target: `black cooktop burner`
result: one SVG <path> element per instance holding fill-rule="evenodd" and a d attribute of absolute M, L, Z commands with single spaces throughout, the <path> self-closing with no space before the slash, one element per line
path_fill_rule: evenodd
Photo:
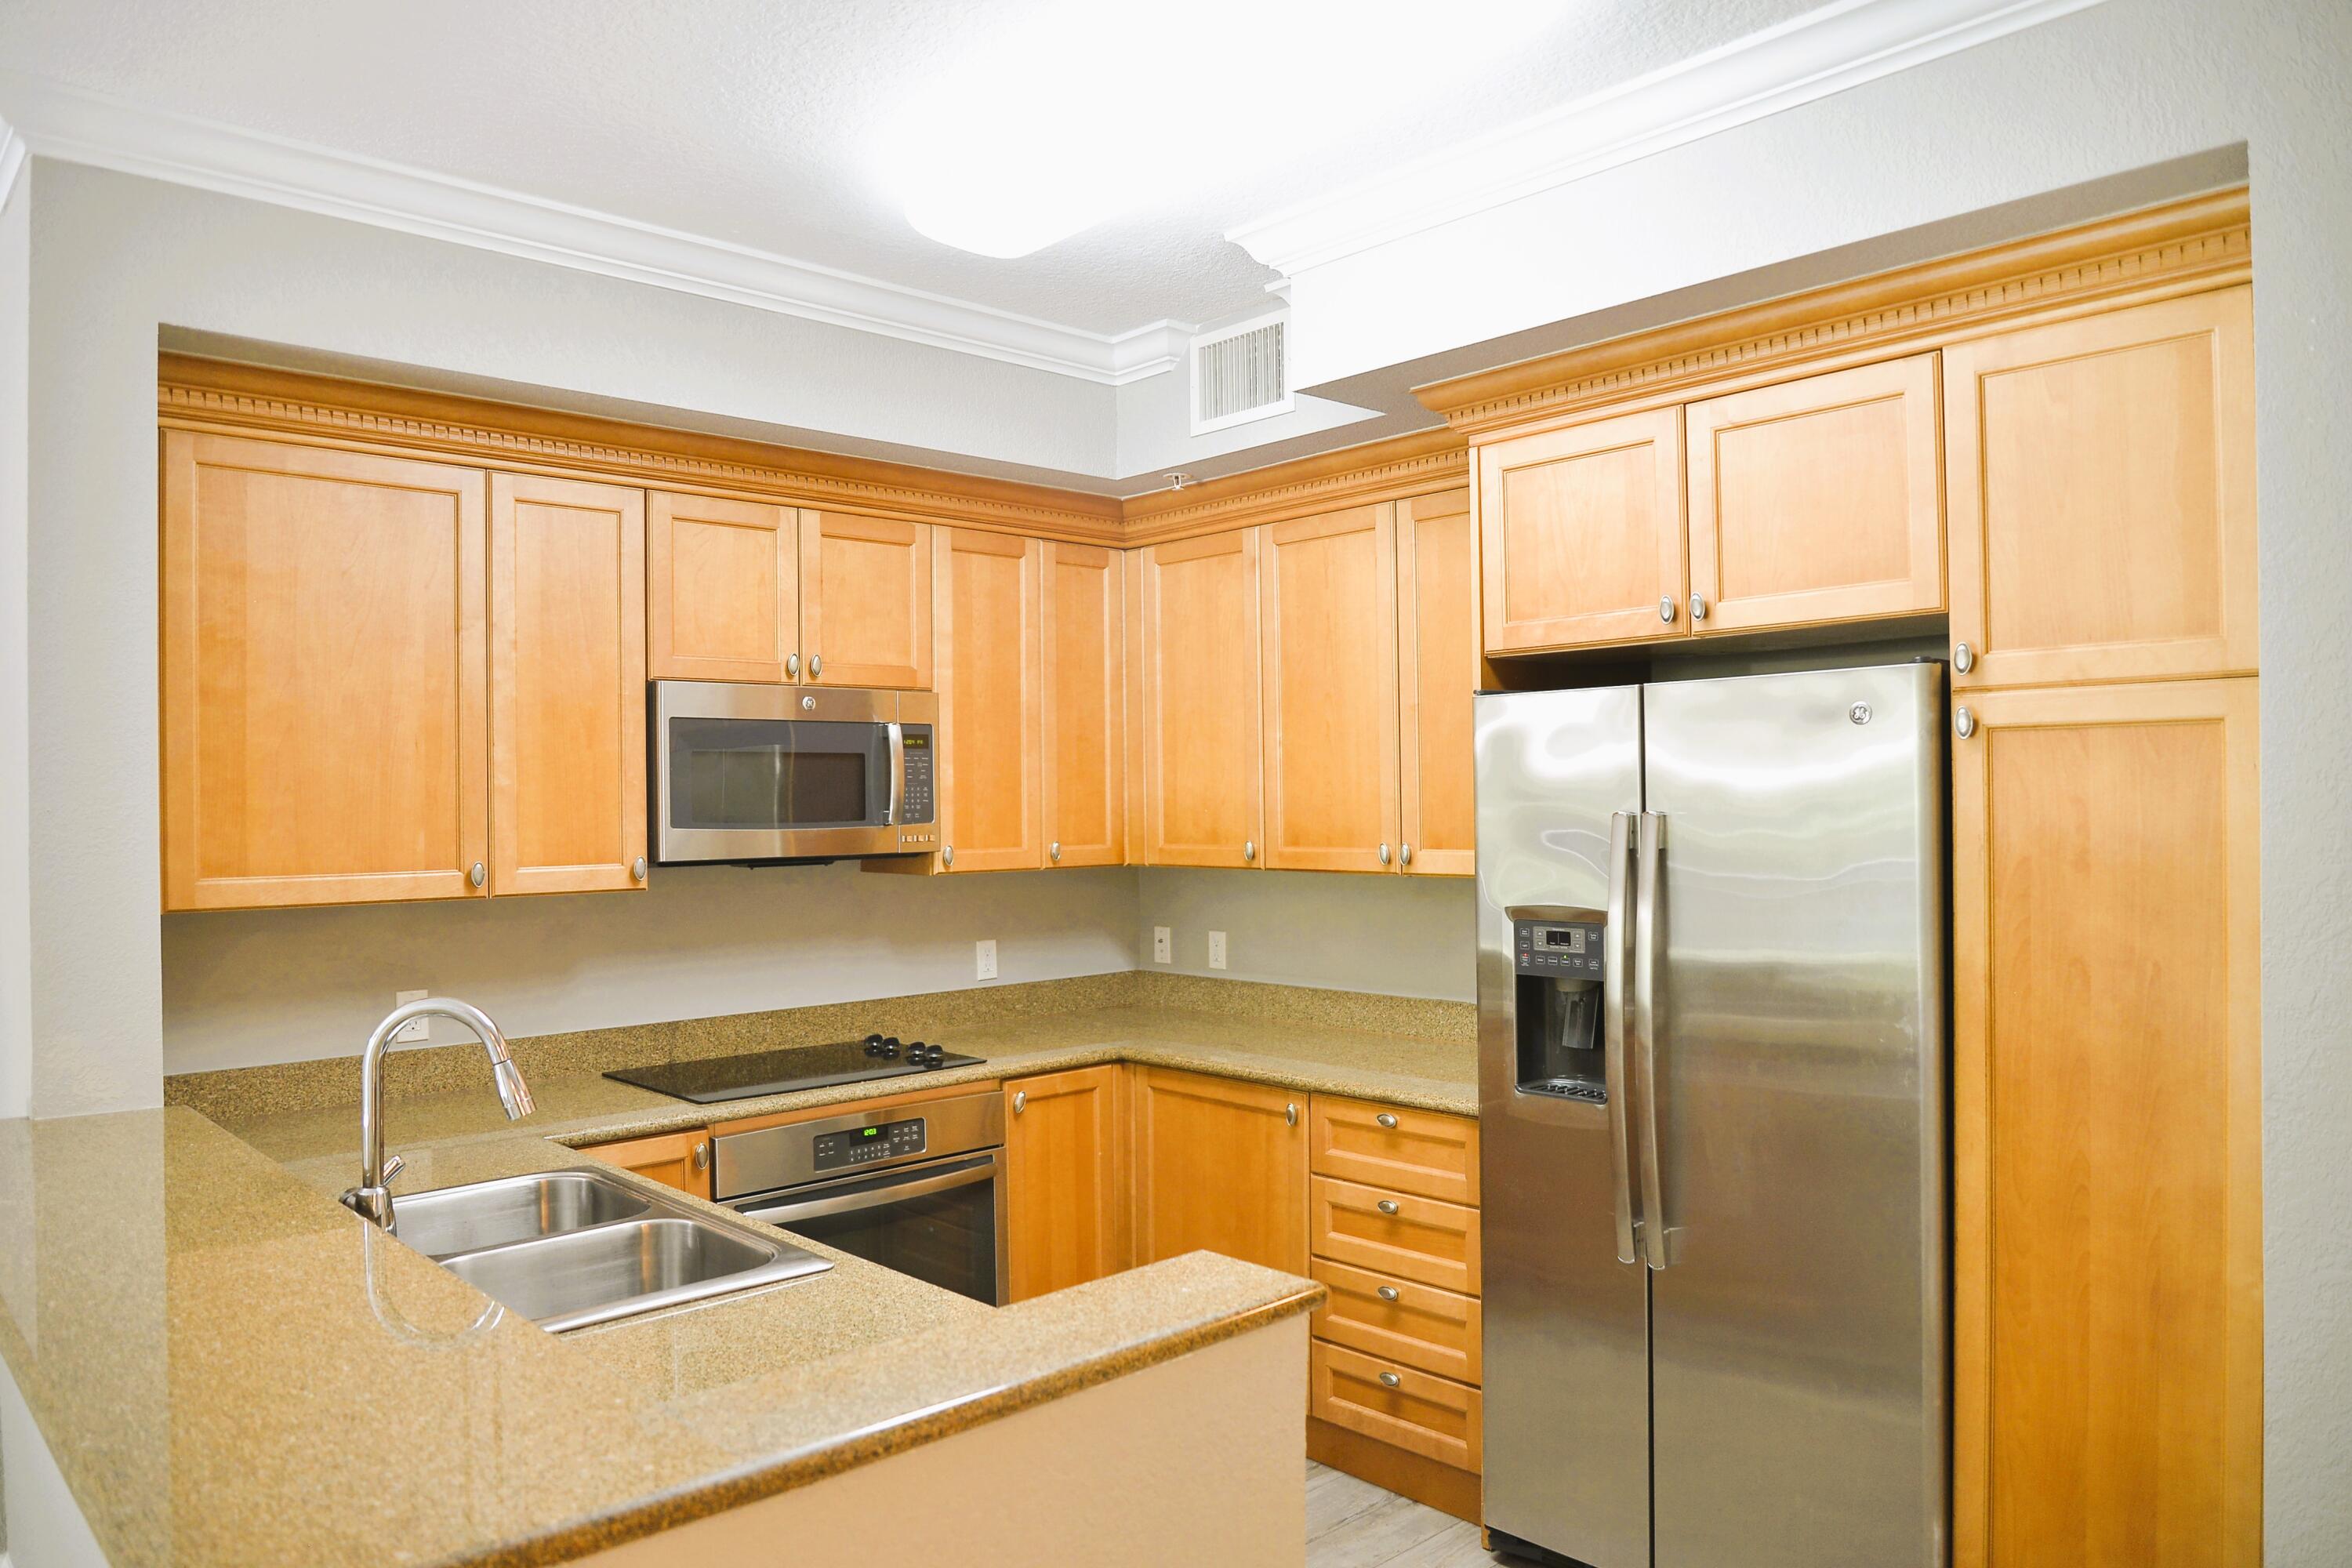
<path fill-rule="evenodd" d="M 905 1042 L 877 1035 L 866 1039 L 698 1060 L 677 1061 L 608 1072 L 604 1076 L 697 1103 L 711 1103 L 981 1064 L 983 1058 L 948 1052 L 920 1041 Z"/>

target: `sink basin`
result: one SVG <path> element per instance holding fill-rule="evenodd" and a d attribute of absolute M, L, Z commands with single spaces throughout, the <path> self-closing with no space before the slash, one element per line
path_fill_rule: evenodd
<path fill-rule="evenodd" d="M 589 1171 L 561 1171 L 512 1177 L 397 1197 L 394 1202 L 394 1235 L 412 1248 L 436 1258 L 639 1217 L 650 1211 L 648 1199 L 608 1176 Z"/>
<path fill-rule="evenodd" d="M 824 1272 L 833 1265 L 749 1220 L 698 1211 L 684 1202 L 635 1189 L 604 1171 L 572 1170 L 487 1182 L 398 1197 L 394 1205 L 396 1239 L 428 1256 L 509 1309 L 555 1333 Z"/>

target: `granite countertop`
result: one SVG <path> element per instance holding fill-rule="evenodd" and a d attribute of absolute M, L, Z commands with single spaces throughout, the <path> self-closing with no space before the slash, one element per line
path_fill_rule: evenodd
<path fill-rule="evenodd" d="M 1209 1254 L 1192 1254 L 998 1310 L 808 1242 L 836 1267 L 815 1278 L 555 1337 L 504 1311 L 455 1276 L 363 1224 L 333 1200 L 357 1166 L 353 1105 L 212 1120 L 186 1107 L 44 1122 L 0 1122 L 0 1351 L 101 1545 L 116 1564 L 553 1563 L 800 1485 L 1310 1309 L 1321 1292 L 1307 1281 Z M 1467 1046 L 1234 1016 L 1123 1007 L 965 1025 L 924 1035 L 988 1062 L 925 1076 L 927 1089 L 1111 1060 L 1137 1061 L 1475 1114 L 1475 1059 Z M 390 1101 L 388 1140 L 409 1162 L 395 1188 L 408 1192 L 583 1162 L 572 1146 L 876 1096 L 908 1084 L 849 1085 L 713 1107 L 693 1106 L 583 1071 L 532 1072 L 539 1114 L 509 1125 L 485 1088 Z"/>

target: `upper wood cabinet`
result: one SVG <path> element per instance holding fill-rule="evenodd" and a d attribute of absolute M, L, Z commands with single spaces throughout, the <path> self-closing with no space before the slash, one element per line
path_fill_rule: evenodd
<path fill-rule="evenodd" d="M 1487 443 L 1475 447 L 1477 525 L 1482 552 L 1484 647 L 1494 656 L 1677 636 L 1687 627 L 1681 410 L 1667 407 Z"/>
<path fill-rule="evenodd" d="M 803 679 L 828 686 L 928 689 L 932 685 L 932 525 L 850 513 L 803 510 L 799 521 Z"/>
<path fill-rule="evenodd" d="M 1954 673 L 1955 686 L 1972 687 L 2252 672 L 2258 663 L 2251 289 L 2237 286 L 1957 343 L 1944 350 L 1946 429 L 1950 466 L 1952 640 L 1969 646 L 1973 668 Z"/>
<path fill-rule="evenodd" d="M 1004 1085 L 1008 1301 L 1021 1300 L 1108 1275 L 1129 1266 L 1129 1194 L 1126 1163 L 1126 1068 L 1116 1063 L 1006 1081 Z"/>
<path fill-rule="evenodd" d="M 1139 593 L 1142 616 L 1140 699 L 1145 777 L 1142 847 L 1145 864 L 1244 867 L 1263 862 L 1258 530 L 1242 530 L 1143 548 L 1139 553 Z"/>
<path fill-rule="evenodd" d="M 1045 865 L 1043 782 L 1042 545 L 1036 541 L 999 533 L 942 528 L 936 530 L 934 626 L 940 703 L 941 864 L 953 872 L 1033 868 Z"/>
<path fill-rule="evenodd" d="M 492 824 L 489 887 L 497 894 L 624 889 L 644 886 L 646 846 L 644 503 L 641 490 L 567 479 L 498 473 L 490 477 L 489 585 Z"/>
<path fill-rule="evenodd" d="M 1120 864 L 1126 858 L 1126 794 L 1127 717 L 1123 583 L 1119 552 L 1092 546 L 1050 542 L 1044 544 L 1044 654 L 1043 777 L 1048 864 L 1063 868 Z"/>
<path fill-rule="evenodd" d="M 1944 606 L 1943 505 L 1936 354 L 1928 353 L 1789 382 L 1690 404 L 1685 411 L 1692 626 L 1703 635 L 1934 612 Z"/>
<path fill-rule="evenodd" d="M 652 678 L 780 683 L 797 679 L 799 637 L 797 512 L 786 507 L 656 490 L 647 492 L 646 548 L 647 673 Z"/>
<path fill-rule="evenodd" d="M 1472 697 L 1481 685 L 1476 541 L 1466 488 L 1397 502 L 1396 539 L 1401 838 L 1399 863 L 1405 874 L 1474 876 L 1475 835 Z"/>
<path fill-rule="evenodd" d="M 2263 1373 L 2259 863 L 2256 682 L 2242 679 L 1963 693 L 1975 732 L 1953 742 L 1954 923 L 1954 1563 L 1959 1568 L 2068 1563 L 2254 1568 L 2262 1557 Z"/>
<path fill-rule="evenodd" d="M 1394 867 L 1400 842 L 1394 508 L 1383 503 L 1267 525 L 1261 544 L 1265 711 L 1265 864 L 1272 868 L 1377 872 Z"/>
<path fill-rule="evenodd" d="M 485 699 L 486 476 L 476 468 L 173 430 L 163 435 L 162 664 L 163 907 L 182 910 L 478 896 L 468 873 L 489 856 Z"/>
<path fill-rule="evenodd" d="M 1294 1091 L 1205 1075 L 1140 1068 L 1134 1082 L 1135 1254 L 1139 1265 L 1200 1248 L 1299 1275 L 1307 1268 L 1307 1097 Z"/>

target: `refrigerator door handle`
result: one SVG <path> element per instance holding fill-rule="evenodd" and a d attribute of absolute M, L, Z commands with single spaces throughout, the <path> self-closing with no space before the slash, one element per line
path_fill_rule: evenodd
<path fill-rule="evenodd" d="M 1625 1038 L 1630 996 L 1627 953 L 1632 938 L 1628 890 L 1634 814 L 1620 812 L 1612 815 L 1604 954 L 1604 1072 L 1612 1146 L 1616 1247 L 1619 1263 L 1641 1263 L 1638 1226 L 1633 1207 Z"/>
<path fill-rule="evenodd" d="M 1666 817 L 1662 814 L 1644 812 L 1639 816 L 1637 832 L 1638 868 L 1634 892 L 1633 1015 L 1640 1120 L 1642 1239 L 1646 1264 L 1653 1270 L 1663 1270 L 1670 1262 L 1661 1168 L 1656 1059 L 1659 1011 L 1657 1004 L 1658 972 L 1663 959 L 1659 917 Z"/>

